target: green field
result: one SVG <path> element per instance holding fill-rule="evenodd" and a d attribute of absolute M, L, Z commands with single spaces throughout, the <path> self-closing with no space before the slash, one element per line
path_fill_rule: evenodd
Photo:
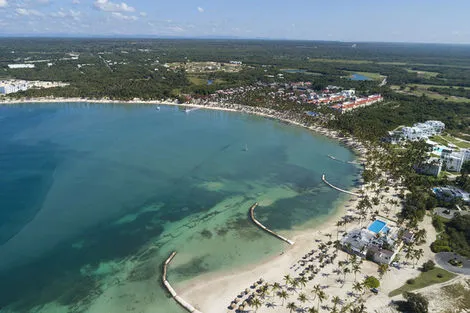
<path fill-rule="evenodd" d="M 445 270 L 437 267 L 427 272 L 424 272 L 414 279 L 414 284 L 409 284 L 407 283 L 401 287 L 390 292 L 389 295 L 391 297 L 407 292 L 423 288 L 428 286 L 445 282 L 457 276 L 456 275 Z M 436 275 L 442 274 L 441 278 Z"/>
<path fill-rule="evenodd" d="M 192 85 L 207 85 L 208 78 L 195 75 L 188 75 L 188 79 Z M 215 79 L 213 82 L 213 84 L 220 84 L 224 82 L 223 80 L 219 79 Z"/>
<path fill-rule="evenodd" d="M 423 94 L 431 99 L 446 101 L 450 101 L 462 103 L 466 103 L 470 102 L 470 99 L 465 98 L 461 97 L 452 96 L 439 94 L 439 93 L 428 90 L 428 88 L 432 87 L 435 85 L 412 84 L 408 84 L 402 91 L 399 85 L 392 85 L 390 88 L 400 93 L 417 96 L 422 96 Z M 438 86 L 441 87 L 449 87 L 447 86 Z"/>
<path fill-rule="evenodd" d="M 436 76 L 440 74 L 438 72 L 422 71 L 420 70 L 406 69 L 408 72 L 413 73 L 417 73 L 418 75 L 419 76 L 428 79 L 436 77 Z"/>

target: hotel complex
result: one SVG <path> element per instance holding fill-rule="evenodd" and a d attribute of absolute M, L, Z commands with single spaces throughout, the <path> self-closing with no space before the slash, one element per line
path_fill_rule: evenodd
<path fill-rule="evenodd" d="M 432 137 L 441 135 L 445 128 L 445 124 L 440 121 L 431 120 L 423 123 L 417 123 L 410 127 L 402 127 L 397 130 L 389 132 L 388 142 L 389 141 L 394 144 L 406 141 L 416 141 L 423 140 L 432 147 L 432 150 L 427 163 L 420 166 L 416 171 L 431 175 L 438 176 L 442 170 L 454 172 L 460 172 L 464 163 L 470 160 L 470 149 L 460 148 L 451 143 L 447 145 L 442 145 L 432 140 Z"/>
<path fill-rule="evenodd" d="M 402 247 L 402 242 L 411 242 L 413 239 L 413 235 L 408 231 L 401 231 L 395 222 L 382 217 L 377 217 L 367 228 L 355 229 L 344 235 L 340 242 L 342 247 L 346 252 L 354 254 L 371 261 L 381 264 L 390 264 L 394 259 L 396 255 Z"/>

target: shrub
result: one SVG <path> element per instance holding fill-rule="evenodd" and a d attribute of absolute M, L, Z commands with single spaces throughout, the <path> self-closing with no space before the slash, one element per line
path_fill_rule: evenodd
<path fill-rule="evenodd" d="M 378 279 L 373 276 L 368 276 L 364 281 L 364 285 L 369 288 L 378 288 L 380 285 L 380 283 Z"/>
<path fill-rule="evenodd" d="M 447 240 L 435 240 L 431 245 L 431 249 L 434 253 L 445 252 L 451 252 L 451 248 L 449 247 L 448 242 Z"/>
<path fill-rule="evenodd" d="M 428 313 L 428 301 L 423 295 L 409 292 L 405 292 L 403 295 L 406 300 L 410 310 L 410 312 L 415 313 Z"/>
<path fill-rule="evenodd" d="M 443 274 L 442 273 L 438 273 L 436 276 L 439 278 L 443 278 Z"/>
<path fill-rule="evenodd" d="M 415 283 L 415 279 L 409 279 L 405 282 L 410 285 L 411 285 Z"/>
<path fill-rule="evenodd" d="M 422 271 L 425 272 L 427 272 L 435 268 L 435 264 L 432 260 L 428 260 L 430 261 L 425 262 L 422 267 Z"/>

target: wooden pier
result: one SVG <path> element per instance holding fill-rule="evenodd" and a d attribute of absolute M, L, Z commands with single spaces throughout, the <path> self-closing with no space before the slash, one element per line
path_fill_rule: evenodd
<path fill-rule="evenodd" d="M 323 182 L 332 188 L 341 192 L 351 195 L 359 197 L 361 197 L 361 195 L 357 193 L 351 192 L 337 187 L 328 182 L 325 177 L 325 174 L 323 174 L 322 177 Z"/>
<path fill-rule="evenodd" d="M 255 218 L 254 213 L 255 208 L 258 206 L 258 203 L 254 203 L 250 208 L 250 216 L 253 222 L 258 226 L 265 231 L 281 240 L 282 240 L 291 245 L 295 244 L 294 243 L 294 242 L 280 235 L 269 229 L 262 224 Z"/>
<path fill-rule="evenodd" d="M 179 296 L 177 295 L 176 291 L 175 291 L 167 280 L 167 268 L 170 262 L 172 261 L 176 254 L 176 252 L 172 252 L 171 254 L 164 263 L 163 266 L 162 280 L 163 284 L 167 290 L 171 295 L 175 301 L 189 312 L 194 313 L 201 313 L 200 311 L 195 308 Z"/>

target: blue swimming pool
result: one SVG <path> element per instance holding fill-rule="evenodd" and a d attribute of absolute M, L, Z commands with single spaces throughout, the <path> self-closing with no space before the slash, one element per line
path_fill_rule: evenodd
<path fill-rule="evenodd" d="M 378 220 L 376 220 L 369 226 L 368 230 L 369 230 L 377 234 L 385 227 L 386 223 L 382 221 Z"/>

